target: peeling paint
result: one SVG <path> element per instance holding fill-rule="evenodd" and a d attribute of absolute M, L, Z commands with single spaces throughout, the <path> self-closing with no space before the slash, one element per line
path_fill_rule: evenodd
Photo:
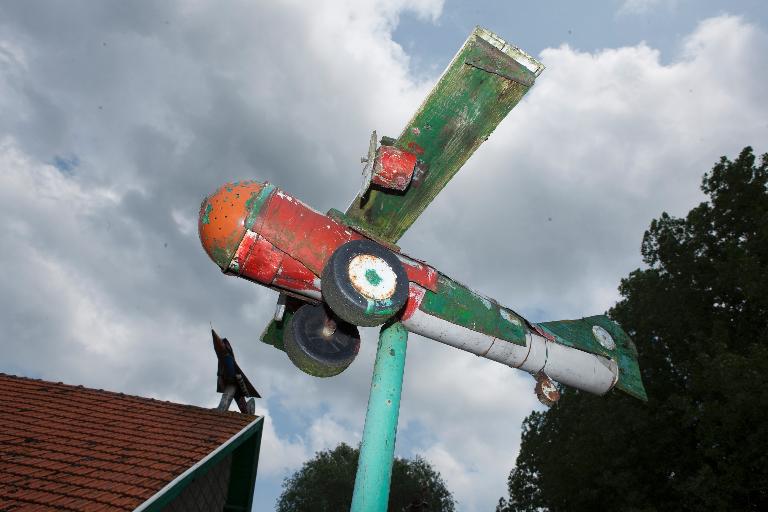
<path fill-rule="evenodd" d="M 248 229 L 252 229 L 257 220 L 262 209 L 276 189 L 275 186 L 265 181 L 263 188 L 257 193 L 252 193 L 249 197 L 245 204 L 248 212 L 245 223 L 245 227 Z"/>
<path fill-rule="evenodd" d="M 391 305 L 391 298 L 395 291 L 397 283 L 397 277 L 394 271 L 385 260 L 374 255 L 368 254 L 360 254 L 352 258 L 348 265 L 347 271 L 349 279 L 354 289 L 364 297 L 368 299 L 379 301 L 387 300 L 389 301 L 387 305 Z"/>
<path fill-rule="evenodd" d="M 416 162 L 416 155 L 402 150 L 392 146 L 381 146 L 378 151 L 373 166 L 372 183 L 386 189 L 402 191 L 406 190 L 412 178 Z"/>
<path fill-rule="evenodd" d="M 502 307 L 500 311 L 501 316 L 507 321 L 512 323 L 515 325 L 520 326 L 522 325 L 521 320 L 516 317 L 513 313 L 506 309 Z"/>
<path fill-rule="evenodd" d="M 401 316 L 401 320 L 406 320 L 412 316 L 419 307 L 423 299 L 426 292 L 426 289 L 413 282 L 409 283 L 409 297 L 405 307 L 402 312 Z"/>
<path fill-rule="evenodd" d="M 200 222 L 203 224 L 209 224 L 210 220 L 210 213 L 212 210 L 212 205 L 206 201 L 204 211 L 200 218 Z"/>
<path fill-rule="evenodd" d="M 245 196 L 262 191 L 263 185 L 257 182 L 241 182 L 237 184 L 226 184 L 218 189 L 202 203 L 199 216 L 198 229 L 201 242 L 209 256 L 222 270 L 227 270 L 238 246 L 246 232 L 245 221 L 248 211 L 245 205 Z"/>
<path fill-rule="evenodd" d="M 401 253 L 397 255 L 403 266 L 410 282 L 416 283 L 434 292 L 437 292 L 438 273 L 435 269 L 424 263 Z"/>

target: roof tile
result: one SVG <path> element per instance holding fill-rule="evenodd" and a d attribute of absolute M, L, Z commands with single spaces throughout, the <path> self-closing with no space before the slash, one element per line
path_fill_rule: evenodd
<path fill-rule="evenodd" d="M 73 511 L 133 510 L 178 476 L 236 434 L 254 420 L 253 416 L 217 411 L 100 390 L 11 376 L 0 373 L 0 472 L 0 510 Z"/>

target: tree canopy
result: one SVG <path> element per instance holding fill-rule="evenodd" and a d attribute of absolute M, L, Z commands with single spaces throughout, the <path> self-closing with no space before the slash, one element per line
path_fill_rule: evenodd
<path fill-rule="evenodd" d="M 757 164 L 752 149 L 747 146 L 733 162 L 724 157 L 703 178 L 701 189 L 709 197 L 681 219 L 662 213 L 644 234 L 641 250 L 646 267 L 632 271 L 619 287 L 622 298 L 609 313 L 634 339 L 649 400 L 647 404 L 613 391 L 603 398 L 564 388 L 559 404 L 545 412 L 534 412 L 525 419 L 520 453 L 508 480 L 509 498 L 500 500 L 497 512 L 546 510 L 552 512 L 570 510 L 654 511 L 681 510 L 768 510 L 768 315 L 768 153 Z"/>
<path fill-rule="evenodd" d="M 351 503 L 359 454 L 359 450 L 342 443 L 332 450 L 317 452 L 314 458 L 304 463 L 302 468 L 283 482 L 283 490 L 276 507 L 276 512 L 333 512 L 349 510 Z M 393 464 L 388 512 L 455 512 L 454 500 L 438 472 L 423 458 L 405 459 L 395 457 Z"/>

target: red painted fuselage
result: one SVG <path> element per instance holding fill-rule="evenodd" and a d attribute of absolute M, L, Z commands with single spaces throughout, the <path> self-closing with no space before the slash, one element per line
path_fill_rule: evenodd
<path fill-rule="evenodd" d="M 320 276 L 329 258 L 337 248 L 346 242 L 370 238 L 333 218 L 318 212 L 302 202 L 270 184 L 248 181 L 224 185 L 205 200 L 201 206 L 199 229 L 201 240 L 206 251 L 223 271 L 313 302 L 322 300 Z M 438 273 L 434 268 L 397 252 L 411 283 L 436 291 Z M 418 290 L 412 290 L 411 296 L 415 301 L 420 297 Z M 413 310 L 416 304 L 404 307 L 403 314 Z"/>

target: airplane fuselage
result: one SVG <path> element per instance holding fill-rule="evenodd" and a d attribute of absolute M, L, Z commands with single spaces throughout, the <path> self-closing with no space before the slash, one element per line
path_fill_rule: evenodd
<path fill-rule="evenodd" d="M 323 215 L 269 183 L 244 181 L 224 185 L 201 204 L 199 226 L 200 238 L 207 253 L 225 273 L 249 280 L 311 303 L 323 302 L 321 274 L 333 252 L 348 241 L 368 239 L 395 253 L 407 274 L 409 293 L 405 306 L 395 315 L 409 331 L 536 375 L 542 372 L 556 381 L 598 394 L 604 394 L 617 383 L 618 367 L 612 359 L 559 344 L 548 333 L 511 310 L 455 281 L 427 264 L 401 253 L 397 247 L 375 239 L 343 222 L 343 214 Z"/>

